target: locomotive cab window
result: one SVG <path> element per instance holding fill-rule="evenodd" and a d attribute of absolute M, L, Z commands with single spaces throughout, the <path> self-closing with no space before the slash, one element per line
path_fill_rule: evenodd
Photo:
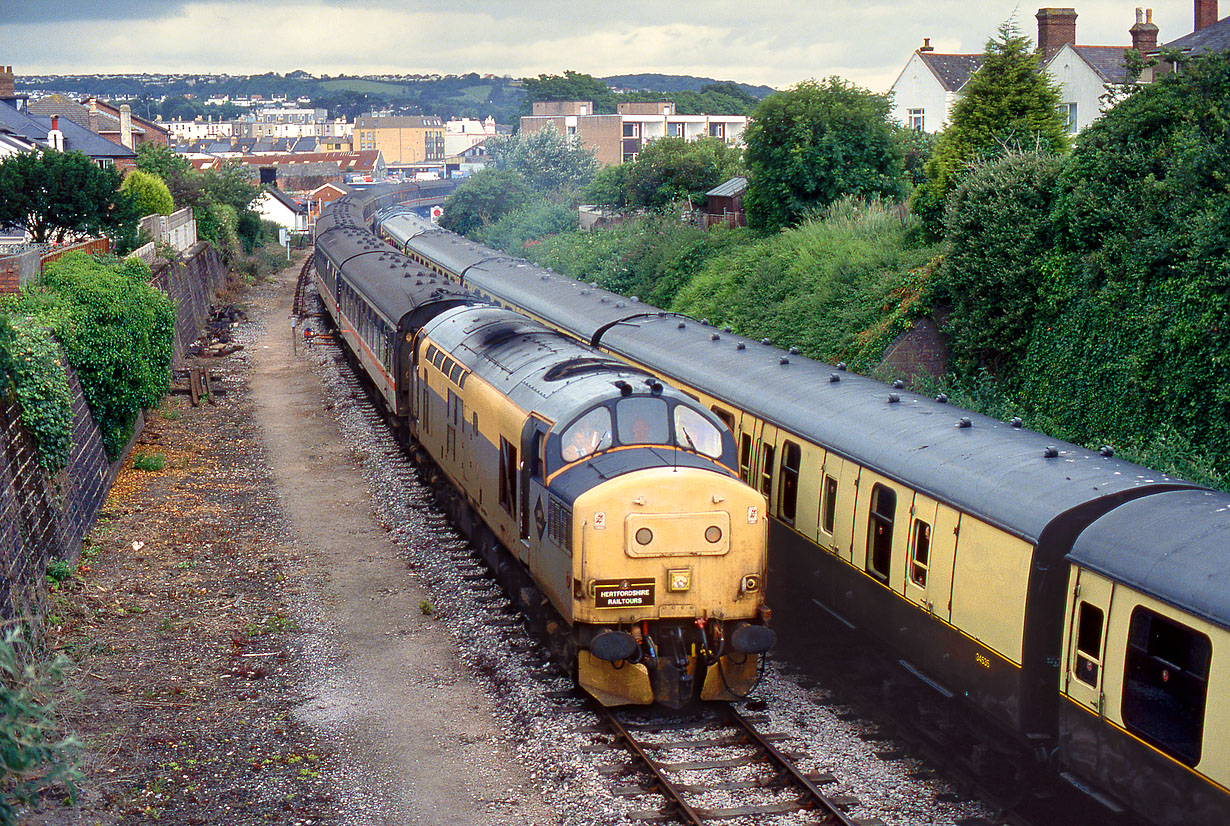
<path fill-rule="evenodd" d="M 622 399 L 616 404 L 616 419 L 618 439 L 622 445 L 662 445 L 670 443 L 668 411 L 667 403 L 659 398 L 634 396 Z"/>
<path fill-rule="evenodd" d="M 722 440 L 720 431 L 697 411 L 684 405 L 676 405 L 674 412 L 675 442 L 680 446 L 713 458 L 720 458 L 722 451 Z"/>
<path fill-rule="evenodd" d="M 1121 715 L 1128 730 L 1189 766 L 1196 766 L 1200 762 L 1211 650 L 1209 636 L 1172 621 L 1143 606 L 1136 606 L 1130 620 Z"/>
<path fill-rule="evenodd" d="M 925 589 L 929 567 L 929 558 L 931 538 L 931 526 L 922 520 L 915 519 L 912 537 L 912 546 L 910 572 L 910 580 L 915 584 Z"/>
<path fill-rule="evenodd" d="M 894 518 L 896 503 L 896 493 L 886 486 L 877 484 L 873 487 L 868 529 L 866 570 L 882 582 L 888 582 L 890 568 Z"/>
<path fill-rule="evenodd" d="M 801 452 L 799 445 L 786 440 L 783 449 L 780 472 L 780 495 L 779 514 L 781 518 L 789 524 L 793 524 L 796 516 L 799 475 Z"/>
<path fill-rule="evenodd" d="M 1081 601 L 1077 621 L 1076 667 L 1073 675 L 1076 679 L 1090 686 L 1097 687 L 1101 664 L 1101 649 L 1104 612 L 1100 607 Z"/>
<path fill-rule="evenodd" d="M 560 442 L 560 452 L 564 462 L 574 462 L 600 451 L 608 448 L 612 445 L 610 411 L 605 407 L 597 407 L 587 412 L 562 432 Z"/>

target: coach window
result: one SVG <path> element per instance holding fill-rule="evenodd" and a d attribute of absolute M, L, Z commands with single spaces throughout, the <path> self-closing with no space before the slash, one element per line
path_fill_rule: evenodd
<path fill-rule="evenodd" d="M 911 555 L 910 580 L 915 584 L 925 589 L 929 567 L 929 556 L 931 536 L 931 526 L 922 520 L 914 519 L 911 541 L 912 549 Z"/>
<path fill-rule="evenodd" d="M 882 582 L 887 582 L 889 577 L 896 495 L 893 490 L 885 486 L 877 484 L 873 488 L 871 500 L 871 512 L 869 517 L 866 570 Z"/>
<path fill-rule="evenodd" d="M 740 465 L 740 478 L 746 483 L 750 483 L 750 472 L 752 441 L 752 436 L 745 432 L 741 437 L 739 465 Z"/>
<path fill-rule="evenodd" d="M 780 472 L 780 499 L 779 514 L 781 518 L 789 524 L 793 524 L 796 516 L 799 472 L 801 456 L 801 450 L 798 444 L 785 440 L 782 457 Z"/>
<path fill-rule="evenodd" d="M 834 530 L 835 514 L 837 503 L 838 483 L 836 478 L 826 475 L 824 481 L 822 507 L 821 529 L 826 533 L 832 535 Z"/>
<path fill-rule="evenodd" d="M 1077 648 L 1075 678 L 1090 686 L 1097 687 L 1101 663 L 1101 648 L 1104 613 L 1100 607 L 1081 601 L 1077 621 Z"/>
<path fill-rule="evenodd" d="M 716 406 L 712 406 L 711 410 L 733 433 L 735 429 L 735 419 L 733 414 Z"/>
<path fill-rule="evenodd" d="M 1137 606 L 1131 615 L 1121 715 L 1128 730 L 1189 766 L 1196 766 L 1200 760 L 1211 651 L 1209 636 L 1172 621 L 1143 606 Z"/>
<path fill-rule="evenodd" d="M 760 490 L 766 497 L 770 495 L 771 491 L 773 465 L 775 452 L 774 446 L 769 444 L 764 444 L 762 448 L 762 470 L 760 484 Z"/>

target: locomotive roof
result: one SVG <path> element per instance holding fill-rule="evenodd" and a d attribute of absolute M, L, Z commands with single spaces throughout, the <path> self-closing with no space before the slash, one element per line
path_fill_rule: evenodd
<path fill-rule="evenodd" d="M 425 328 L 429 337 L 472 372 L 490 383 L 524 409 L 538 411 L 554 421 L 559 421 L 587 402 L 595 402 L 602 398 L 619 398 L 620 392 L 613 383 L 621 379 L 635 386 L 644 384 L 647 374 L 581 345 L 560 333 L 511 311 L 489 306 L 470 306 L 456 309 L 443 314 Z M 668 387 L 662 393 L 668 398 L 686 398 L 680 393 Z"/>
<path fill-rule="evenodd" d="M 471 299 L 468 291 L 433 273 L 428 273 L 408 257 L 375 240 L 371 234 L 356 228 L 337 228 L 317 238 L 318 247 L 339 266 L 346 265 L 350 283 L 392 324 L 397 325 L 406 314 L 420 306 L 437 301 Z"/>
<path fill-rule="evenodd" d="M 1067 559 L 1229 629 L 1230 626 L 1230 552 L 1225 538 L 1230 531 L 1230 494 L 1206 490 L 1181 490 L 1145 497 L 1125 503 L 1094 522 L 1078 536 Z"/>

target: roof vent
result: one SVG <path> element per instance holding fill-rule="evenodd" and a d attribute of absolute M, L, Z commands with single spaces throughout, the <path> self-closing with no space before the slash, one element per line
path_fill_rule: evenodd
<path fill-rule="evenodd" d="M 1109 445 L 1103 445 L 1099 450 L 1100 455 L 1107 458 L 1112 458 L 1115 452 L 1113 447 Z"/>
<path fill-rule="evenodd" d="M 702 319 L 701 322 L 702 326 L 709 326 L 710 322 L 706 319 Z"/>
<path fill-rule="evenodd" d="M 634 295 L 630 297 L 630 302 L 633 303 L 639 303 L 640 300 L 638 296 Z"/>
<path fill-rule="evenodd" d="M 723 332 L 727 333 L 731 333 L 732 332 L 732 328 L 728 325 L 723 328 Z"/>
<path fill-rule="evenodd" d="M 948 402 L 948 398 L 946 394 L 940 393 L 935 397 L 935 401 L 941 404 L 945 404 Z"/>
<path fill-rule="evenodd" d="M 717 333 L 713 333 L 711 336 L 711 341 L 716 341 L 720 340 L 721 336 Z"/>
<path fill-rule="evenodd" d="M 736 346 L 737 351 L 738 350 L 742 350 L 746 349 L 746 344 L 743 342 L 739 342 Z"/>
<path fill-rule="evenodd" d="M 901 379 L 897 379 L 892 382 L 892 387 L 896 389 L 901 389 L 904 387 L 904 383 Z"/>
<path fill-rule="evenodd" d="M 1023 427 L 1023 420 L 1018 416 L 1012 418 L 1009 423 L 1013 428 L 1019 428 Z"/>
<path fill-rule="evenodd" d="M 598 286 L 597 282 L 590 282 L 589 286 L 592 288 L 597 288 Z"/>
<path fill-rule="evenodd" d="M 1052 446 L 1046 446 L 1043 453 L 1044 458 L 1056 458 L 1058 455 L 1058 451 L 1056 447 Z"/>
<path fill-rule="evenodd" d="M 968 417 L 961 417 L 957 424 L 957 427 L 963 429 L 972 427 L 972 420 Z"/>
<path fill-rule="evenodd" d="M 650 382 L 650 388 L 652 393 L 656 395 L 660 395 L 663 391 L 663 385 L 655 380 Z"/>
<path fill-rule="evenodd" d="M 779 364 L 784 365 L 790 364 L 789 363 L 789 358 L 785 356 L 784 356 L 779 359 Z"/>
<path fill-rule="evenodd" d="M 792 355 L 796 355 L 800 352 L 799 351 L 797 347 L 791 346 L 793 347 L 790 347 L 788 352 Z"/>
<path fill-rule="evenodd" d="M 615 306 L 616 306 L 617 309 L 621 309 L 627 306 L 624 302 L 617 302 Z"/>
<path fill-rule="evenodd" d="M 761 340 L 761 344 L 764 345 L 769 345 L 771 341 L 767 338 L 762 338 Z"/>
<path fill-rule="evenodd" d="M 836 383 L 841 381 L 840 376 L 836 373 L 832 373 L 829 378 L 830 383 Z"/>
<path fill-rule="evenodd" d="M 895 393 L 889 393 L 888 396 L 888 403 L 892 404 L 899 403 L 900 399 L 899 395 Z"/>
<path fill-rule="evenodd" d="M 605 296 L 599 298 L 600 302 L 601 303 L 606 303 L 609 299 Z"/>
<path fill-rule="evenodd" d="M 839 371 L 847 371 L 847 366 L 845 362 L 838 362 L 836 366 Z"/>
<path fill-rule="evenodd" d="M 633 389 L 630 384 L 623 380 L 618 380 L 613 384 L 620 390 L 621 396 L 631 396 Z"/>
<path fill-rule="evenodd" d="M 678 329 L 682 330 L 686 328 L 686 324 L 683 322 L 679 322 L 677 326 Z"/>

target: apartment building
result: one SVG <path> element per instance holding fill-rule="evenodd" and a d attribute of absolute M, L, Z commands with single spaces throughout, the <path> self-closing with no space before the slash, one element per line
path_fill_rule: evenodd
<path fill-rule="evenodd" d="M 594 151 L 598 163 L 603 166 L 635 159 L 646 142 L 663 137 L 676 137 L 691 141 L 703 137 L 717 138 L 732 146 L 740 144 L 748 121 L 744 115 L 677 115 L 674 102 L 631 102 L 617 104 L 617 114 L 593 114 L 593 104 L 587 101 L 546 101 L 533 103 L 533 115 L 520 118 L 521 132 L 528 134 L 550 128 L 561 134 L 571 136 Z"/>
<path fill-rule="evenodd" d="M 361 116 L 355 121 L 353 143 L 356 151 L 379 150 L 388 164 L 404 165 L 426 162 L 443 162 L 445 155 L 445 131 L 441 118 L 426 116 L 379 116 L 370 114 Z"/>

